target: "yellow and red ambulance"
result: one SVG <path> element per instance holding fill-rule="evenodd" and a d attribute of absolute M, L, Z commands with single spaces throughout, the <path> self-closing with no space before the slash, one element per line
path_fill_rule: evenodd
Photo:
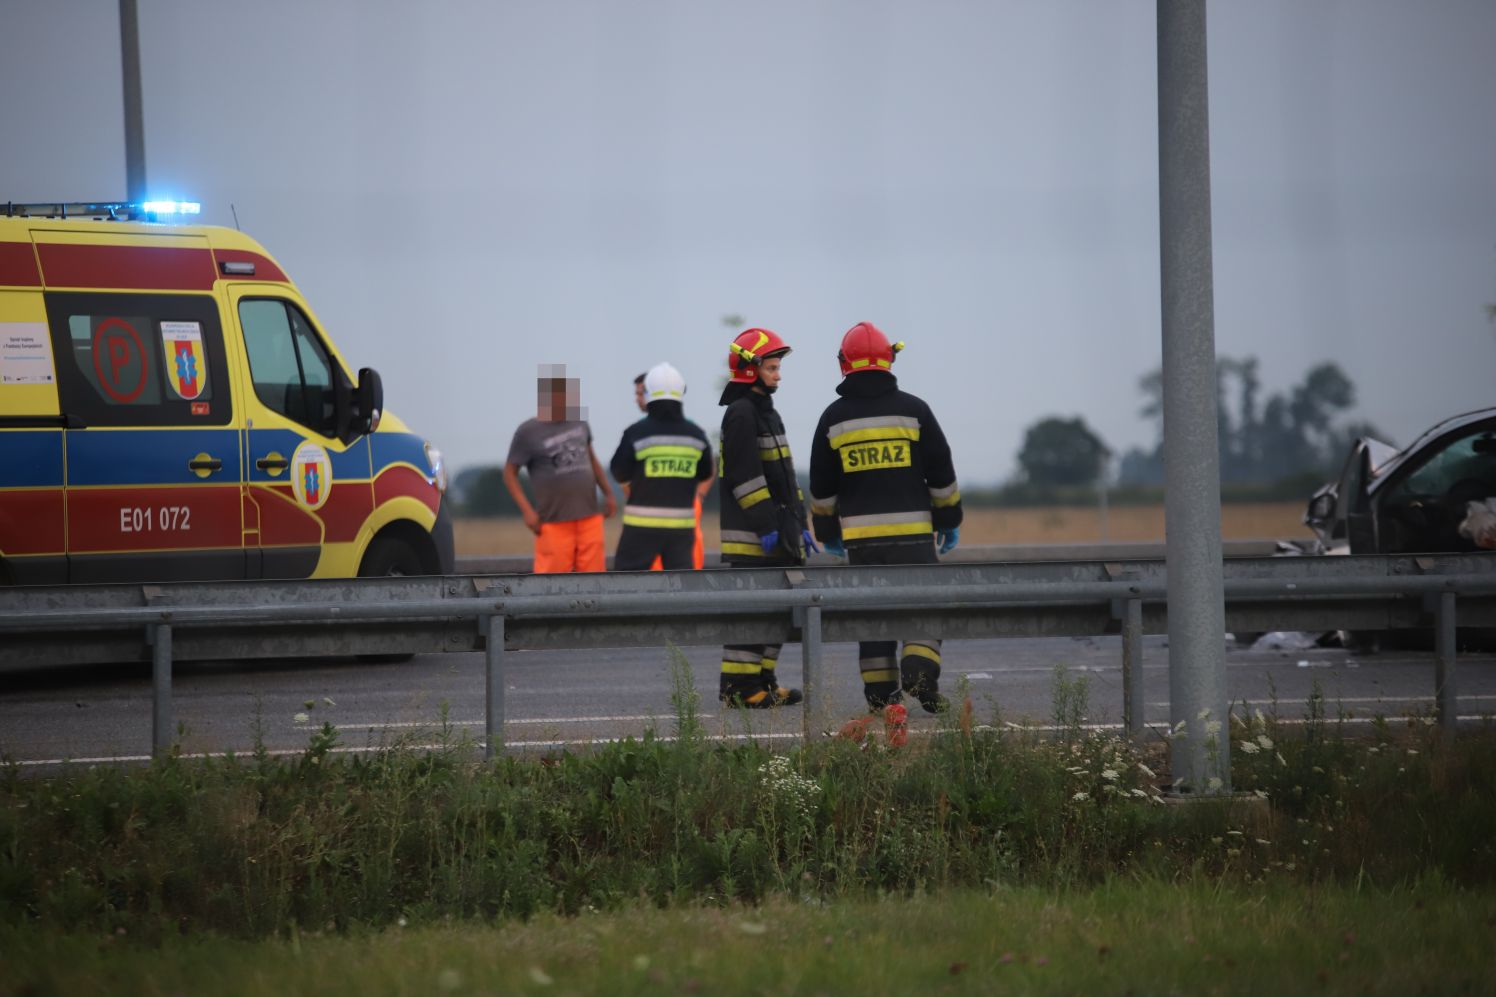
<path fill-rule="evenodd" d="M 452 532 L 441 453 L 383 409 L 381 381 L 371 368 L 353 374 L 289 277 L 258 242 L 232 229 L 174 223 L 197 209 L 192 203 L 0 205 L 0 585 L 449 573 L 453 566 Z"/>

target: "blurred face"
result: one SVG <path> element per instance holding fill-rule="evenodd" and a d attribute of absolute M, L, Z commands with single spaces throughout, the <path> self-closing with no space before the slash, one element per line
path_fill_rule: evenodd
<path fill-rule="evenodd" d="M 546 421 L 562 421 L 566 419 L 567 399 L 567 383 L 565 378 L 542 378 L 537 380 L 537 418 Z"/>
<path fill-rule="evenodd" d="M 635 383 L 634 391 L 637 408 L 642 412 L 647 410 L 646 394 L 643 382 Z"/>
<path fill-rule="evenodd" d="M 762 361 L 759 367 L 759 380 L 766 388 L 776 388 L 782 380 L 781 367 L 782 357 L 772 357 Z"/>

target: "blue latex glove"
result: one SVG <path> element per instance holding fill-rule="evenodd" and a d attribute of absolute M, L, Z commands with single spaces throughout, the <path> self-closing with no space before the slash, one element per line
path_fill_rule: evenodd
<path fill-rule="evenodd" d="M 845 558 L 846 554 L 845 549 L 841 541 L 825 541 L 823 545 L 825 552 L 839 558 Z"/>
<path fill-rule="evenodd" d="M 944 555 L 955 549 L 959 541 L 959 527 L 936 531 L 936 538 L 939 554 Z"/>
<path fill-rule="evenodd" d="M 813 535 L 807 528 L 802 531 L 802 542 L 807 553 L 818 553 L 821 549 L 817 544 Z"/>
<path fill-rule="evenodd" d="M 760 545 L 765 555 L 771 555 L 776 551 L 779 541 L 779 531 L 775 530 L 759 538 Z"/>

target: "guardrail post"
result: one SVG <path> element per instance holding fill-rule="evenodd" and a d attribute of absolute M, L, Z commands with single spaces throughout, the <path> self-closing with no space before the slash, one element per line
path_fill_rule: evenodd
<path fill-rule="evenodd" d="M 152 756 L 158 758 L 163 757 L 169 752 L 174 729 L 171 698 L 172 658 L 172 627 L 169 623 L 151 624 L 146 629 L 146 641 L 153 648 L 152 698 Z"/>
<path fill-rule="evenodd" d="M 808 743 L 829 729 L 830 695 L 824 679 L 821 607 L 813 605 L 805 608 L 801 634 L 803 683 L 805 700 L 802 713 L 804 739 Z"/>
<path fill-rule="evenodd" d="M 1142 601 L 1138 599 L 1128 599 L 1124 601 L 1122 617 L 1122 666 L 1124 727 L 1129 737 L 1140 738 L 1145 731 L 1145 699 L 1142 650 Z"/>
<path fill-rule="evenodd" d="M 1451 590 L 1438 593 L 1435 624 L 1436 630 L 1435 658 L 1436 716 L 1444 739 L 1451 739 L 1455 736 L 1458 720 L 1458 700 L 1455 670 L 1456 662 L 1456 593 Z"/>
<path fill-rule="evenodd" d="M 504 731 L 505 697 L 503 669 L 505 634 L 505 617 L 501 612 L 480 618 L 480 627 L 485 638 L 485 658 L 486 666 L 485 689 L 485 759 L 490 759 L 504 750 Z"/>

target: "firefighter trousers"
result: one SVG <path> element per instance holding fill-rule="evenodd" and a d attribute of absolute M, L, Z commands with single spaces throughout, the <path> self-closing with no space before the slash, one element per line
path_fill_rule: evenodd
<path fill-rule="evenodd" d="M 740 701 L 744 705 L 753 706 L 766 697 L 773 700 L 783 699 L 777 679 L 777 663 L 782 647 L 779 643 L 755 645 L 727 645 L 723 647 L 718 697 L 724 702 Z M 751 561 L 729 561 L 736 566 L 775 567 L 793 567 L 789 560 L 781 558 L 762 558 Z"/>
<path fill-rule="evenodd" d="M 937 712 L 942 702 L 938 687 L 941 668 L 940 639 L 922 638 L 902 641 L 902 650 L 898 641 L 859 641 L 859 667 L 864 685 L 864 694 L 870 709 L 876 710 L 900 699 L 900 689 L 917 699 L 928 712 Z M 932 537 L 916 540 L 847 546 L 848 563 L 855 565 L 938 564 Z"/>
<path fill-rule="evenodd" d="M 693 569 L 693 551 L 695 543 L 695 533 L 693 529 L 644 527 L 625 525 L 622 529 L 613 565 L 615 571 L 640 571 L 649 569 L 657 557 L 663 570 Z"/>

